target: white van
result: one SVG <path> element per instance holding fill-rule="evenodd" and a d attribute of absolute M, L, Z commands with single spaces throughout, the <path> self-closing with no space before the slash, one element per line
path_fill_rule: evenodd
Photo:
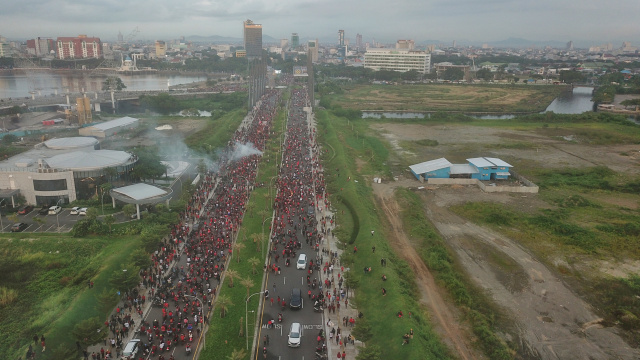
<path fill-rule="evenodd" d="M 301 324 L 296 322 L 295 322 L 291 324 L 290 331 L 288 337 L 288 346 L 291 347 L 299 347 L 301 342 L 302 330 Z"/>
<path fill-rule="evenodd" d="M 51 215 L 56 215 L 60 212 L 62 208 L 59 206 L 51 206 L 49 209 L 48 214 Z"/>

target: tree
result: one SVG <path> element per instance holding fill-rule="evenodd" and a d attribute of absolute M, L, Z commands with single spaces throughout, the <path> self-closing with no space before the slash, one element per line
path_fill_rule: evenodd
<path fill-rule="evenodd" d="M 358 350 L 358 355 L 356 356 L 356 360 L 381 360 L 382 358 L 381 350 L 379 346 L 374 344 L 370 344 L 365 347 L 359 347 Z"/>
<path fill-rule="evenodd" d="M 620 104 L 625 107 L 634 106 L 640 106 L 640 98 L 635 98 L 637 99 L 629 99 L 623 100 Z"/>
<path fill-rule="evenodd" d="M 255 284 L 253 280 L 249 278 L 243 278 L 245 279 L 241 279 L 241 283 L 247 290 L 247 298 L 250 294 L 250 289 L 255 286 Z"/>
<path fill-rule="evenodd" d="M 263 234 L 259 233 L 253 233 L 250 237 L 252 241 L 256 244 L 256 251 L 259 252 L 261 251 L 261 246 L 263 239 Z"/>
<path fill-rule="evenodd" d="M 352 335 L 357 339 L 363 342 L 367 342 L 373 336 L 371 327 L 366 319 L 362 318 L 363 319 L 359 319 L 355 327 L 352 331 Z"/>
<path fill-rule="evenodd" d="M 101 313 L 107 314 L 111 311 L 118 302 L 119 298 L 117 294 L 117 291 L 113 289 L 109 289 L 105 288 L 105 289 L 96 295 L 97 302 L 96 309 Z"/>
<path fill-rule="evenodd" d="M 258 215 L 262 218 L 262 222 L 264 222 L 266 218 L 269 214 L 270 213 L 266 210 L 260 210 L 259 212 L 258 210 Z"/>
<path fill-rule="evenodd" d="M 236 278 L 239 277 L 239 273 L 235 270 L 231 269 L 228 269 L 226 272 L 225 277 L 229 279 L 229 283 L 228 285 L 229 287 L 233 287 L 234 285 L 233 281 L 235 277 Z"/>
<path fill-rule="evenodd" d="M 51 360 L 66 360 L 76 358 L 77 352 L 77 350 L 67 344 L 61 343 L 54 349 L 51 355 Z"/>
<path fill-rule="evenodd" d="M 135 212 L 136 214 L 136 207 L 132 204 L 126 204 L 123 208 L 123 213 L 128 220 Z"/>
<path fill-rule="evenodd" d="M 246 358 L 247 354 L 245 350 L 243 349 L 234 349 L 231 354 L 232 355 L 227 356 L 227 359 L 230 360 L 242 360 Z"/>
<path fill-rule="evenodd" d="M 18 138 L 16 135 L 12 134 L 6 134 L 2 139 L 2 143 L 6 145 L 9 145 L 18 140 Z"/>
<path fill-rule="evenodd" d="M 203 159 L 200 159 L 197 166 L 197 169 L 200 174 L 203 175 L 207 172 L 207 168 L 206 164 Z"/>
<path fill-rule="evenodd" d="M 72 330 L 72 334 L 76 340 L 86 347 L 90 345 L 96 344 L 102 341 L 107 337 L 108 333 L 103 321 L 101 321 L 99 317 L 94 317 L 89 319 L 78 322 Z"/>
<path fill-rule="evenodd" d="M 443 75 L 443 79 L 451 81 L 458 81 L 463 79 L 464 77 L 464 72 L 462 69 L 458 68 L 449 68 L 447 69 L 446 69 Z"/>
<path fill-rule="evenodd" d="M 227 311 L 230 306 L 234 306 L 230 298 L 225 294 L 226 295 L 221 295 L 217 297 L 216 304 L 220 310 L 220 317 L 223 318 L 225 317 Z"/>
<path fill-rule="evenodd" d="M 256 274 L 257 270 L 256 271 L 257 265 L 259 265 L 261 261 L 258 258 L 254 257 L 253 257 L 248 260 L 249 263 L 252 267 L 252 274 Z"/>
<path fill-rule="evenodd" d="M 116 222 L 116 218 L 112 215 L 107 215 L 109 216 L 104 217 L 104 222 L 109 228 L 109 232 L 113 231 L 112 230 L 112 225 Z"/>
<path fill-rule="evenodd" d="M 109 280 L 110 285 L 114 288 L 122 292 L 128 293 L 131 290 L 138 286 L 139 282 L 139 268 L 131 266 L 129 267 L 124 267 L 124 265 L 121 269 L 114 272 Z"/>
<path fill-rule="evenodd" d="M 126 88 L 126 86 L 123 82 L 121 78 L 114 76 L 109 76 L 111 77 L 107 77 L 103 83 L 102 90 L 105 91 L 120 91 Z"/>
<path fill-rule="evenodd" d="M 416 70 L 410 70 L 400 74 L 401 78 L 406 81 L 417 81 L 421 80 L 421 74 Z"/>
<path fill-rule="evenodd" d="M 560 72 L 560 76 L 559 78 L 561 82 L 570 84 L 583 82 L 584 81 L 584 77 L 581 72 L 570 70 L 566 71 L 562 71 Z"/>
<path fill-rule="evenodd" d="M 146 252 L 142 249 L 136 249 L 131 253 L 130 257 L 130 261 L 133 265 L 142 269 L 149 268 L 152 264 L 151 258 L 147 252 Z"/>
<path fill-rule="evenodd" d="M 97 209 L 92 207 L 92 208 L 87 209 L 86 213 L 87 219 L 92 220 L 92 221 L 96 219 L 98 215 L 98 211 Z"/>
<path fill-rule="evenodd" d="M 143 180 L 148 179 L 155 179 L 160 177 L 165 174 L 167 167 L 161 163 L 162 162 L 156 148 L 140 148 L 134 151 L 138 158 L 136 165 L 132 171 L 132 175 Z"/>
<path fill-rule="evenodd" d="M 492 80 L 493 80 L 494 74 L 488 69 L 484 68 L 479 70 L 476 72 L 476 78 L 479 79 L 487 81 Z"/>
<path fill-rule="evenodd" d="M 233 244 L 233 247 L 236 253 L 237 262 L 239 263 L 240 261 L 240 250 L 244 249 L 245 247 L 246 246 L 242 243 L 237 242 Z"/>

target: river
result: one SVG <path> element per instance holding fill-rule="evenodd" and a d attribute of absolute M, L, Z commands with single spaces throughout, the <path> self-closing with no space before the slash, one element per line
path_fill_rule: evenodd
<path fill-rule="evenodd" d="M 101 92 L 103 83 L 107 75 L 98 73 L 90 75 L 86 73 L 72 72 L 56 72 L 37 70 L 23 73 L 0 72 L 0 98 L 30 97 L 30 92 L 37 92 L 36 97 L 49 96 L 55 92 L 62 93 L 66 91 L 73 92 Z M 129 90 L 135 91 L 150 90 L 168 90 L 169 86 L 192 83 L 207 80 L 206 76 L 200 75 L 174 75 L 159 73 L 153 74 L 125 75 L 118 75 Z"/>
<path fill-rule="evenodd" d="M 560 114 L 576 114 L 593 111 L 592 91 L 593 87 L 577 87 L 571 92 L 564 93 L 553 100 L 551 104 L 547 107 L 543 113 L 549 111 Z M 383 116 L 386 118 L 397 118 L 401 119 L 420 118 L 430 117 L 430 113 L 408 112 L 398 113 L 400 112 L 363 112 L 363 118 L 380 118 Z M 516 116 L 509 114 L 481 115 L 467 114 L 470 116 L 481 119 L 510 119 Z"/>

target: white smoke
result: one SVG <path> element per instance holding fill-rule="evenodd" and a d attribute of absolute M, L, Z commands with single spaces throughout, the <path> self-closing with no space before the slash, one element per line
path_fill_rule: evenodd
<path fill-rule="evenodd" d="M 257 149 L 253 143 L 244 143 L 236 142 L 234 145 L 233 150 L 229 157 L 229 161 L 235 161 L 247 156 L 256 155 L 262 156 L 263 152 Z"/>

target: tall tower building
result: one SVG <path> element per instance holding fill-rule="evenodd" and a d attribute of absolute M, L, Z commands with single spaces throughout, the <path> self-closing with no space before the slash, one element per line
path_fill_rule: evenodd
<path fill-rule="evenodd" d="M 292 33 L 291 40 L 291 49 L 294 49 L 298 47 L 299 45 L 299 37 L 298 33 Z"/>
<path fill-rule="evenodd" d="M 166 55 L 167 46 L 165 41 L 163 41 L 157 40 L 155 44 L 156 56 L 159 57 L 165 57 Z"/>
<path fill-rule="evenodd" d="M 362 35 L 361 34 L 357 34 L 356 37 L 356 47 L 359 49 L 363 49 Z"/>
<path fill-rule="evenodd" d="M 338 31 L 339 37 L 339 41 L 338 45 L 341 47 L 345 45 L 345 37 L 344 30 L 340 30 Z"/>
<path fill-rule="evenodd" d="M 316 63 L 318 60 L 318 49 L 319 45 L 318 43 L 318 39 L 314 40 L 309 40 L 308 43 L 308 52 L 312 59 L 312 62 Z"/>
<path fill-rule="evenodd" d="M 243 23 L 244 25 L 244 45 L 246 52 L 246 56 L 250 59 L 254 58 L 258 58 L 262 56 L 262 25 L 253 23 L 251 20 L 247 20 Z"/>

